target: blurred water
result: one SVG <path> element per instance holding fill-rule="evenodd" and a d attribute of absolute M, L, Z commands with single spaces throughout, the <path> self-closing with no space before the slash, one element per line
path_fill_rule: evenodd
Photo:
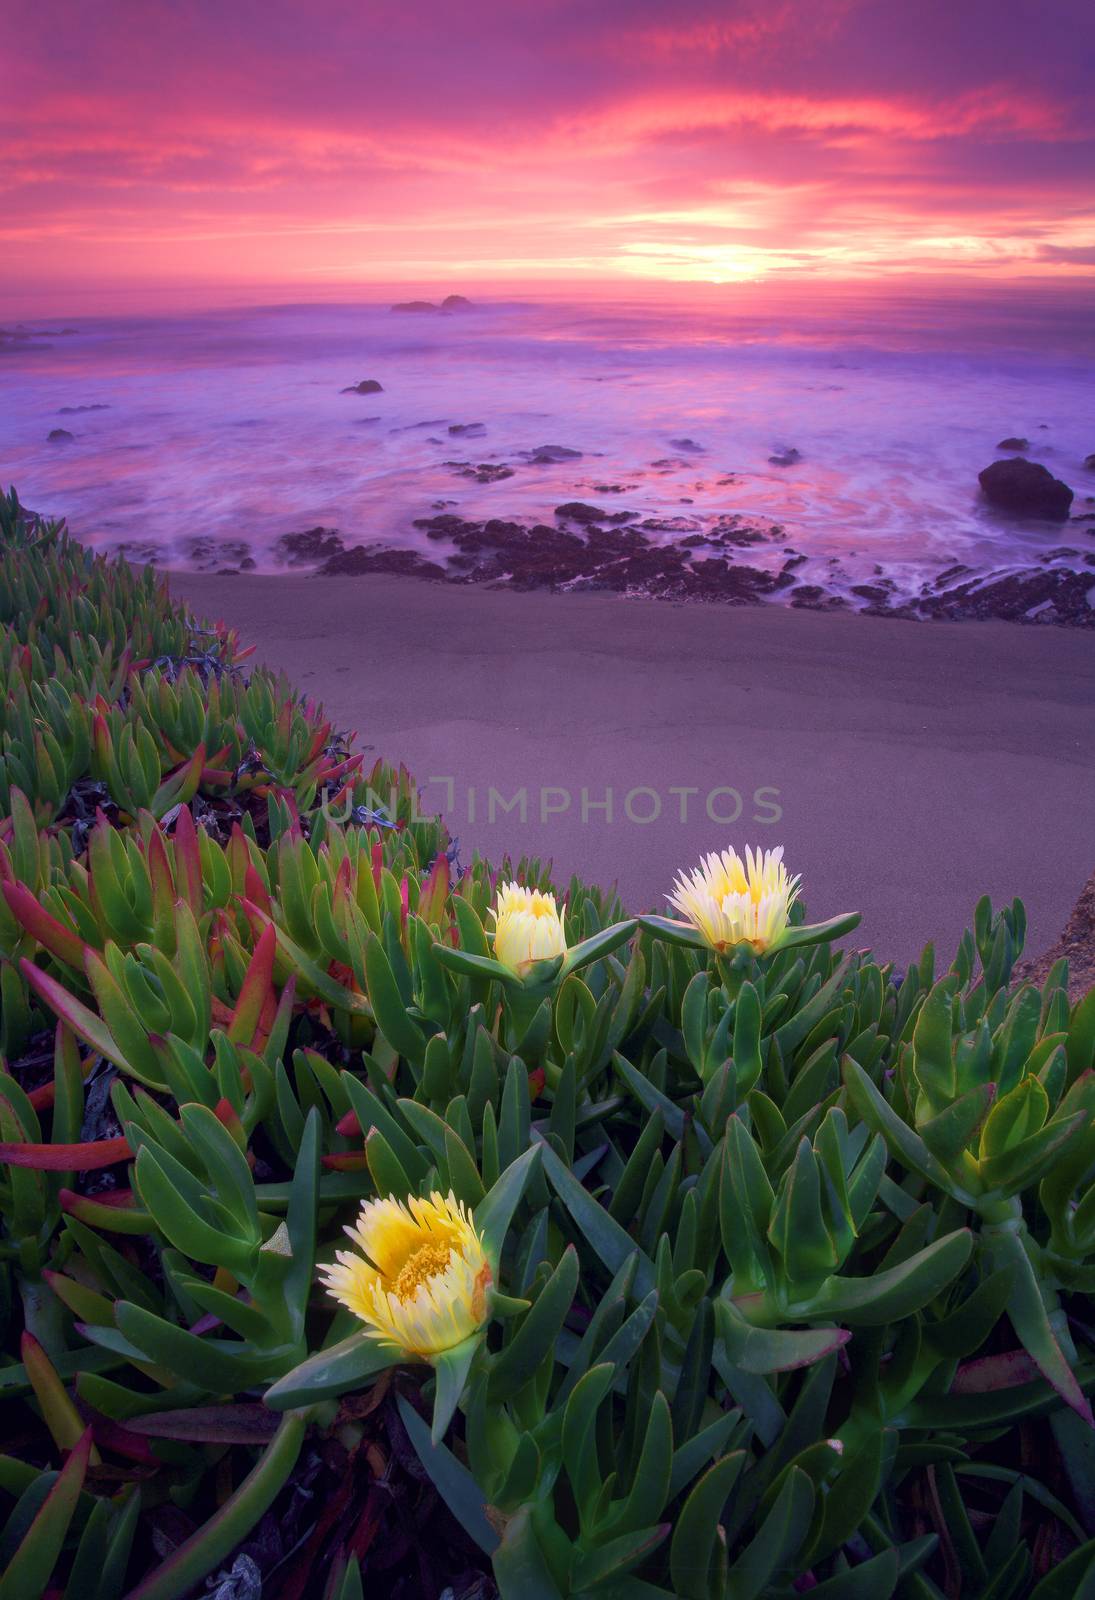
<path fill-rule="evenodd" d="M 752 565 L 778 564 L 789 546 L 808 557 L 797 576 L 838 590 L 883 571 L 905 592 L 953 562 L 986 571 L 1027 564 L 1063 544 L 1095 550 L 1094 523 L 1050 524 L 1002 521 L 981 503 L 976 478 L 1007 434 L 1029 438 L 1030 454 L 1075 488 L 1074 517 L 1095 510 L 1095 476 L 1082 462 L 1095 448 L 1095 328 L 1089 304 L 1019 290 L 990 299 L 903 295 L 715 303 L 488 302 L 451 314 L 398 314 L 383 304 L 285 306 L 152 316 L 82 318 L 11 328 L 0 344 L 0 473 L 35 510 L 66 516 L 77 536 L 100 547 L 125 547 L 171 566 L 236 565 L 242 557 L 276 571 L 280 535 L 320 524 L 337 528 L 347 544 L 380 542 L 438 551 L 411 523 L 444 505 L 461 516 L 550 520 L 553 506 L 574 498 L 680 523 L 657 537 L 676 539 L 728 512 L 785 532 L 785 539 L 737 554 Z M 507 464 L 514 475 L 486 485 L 467 480 L 446 462 Z M 538 466 L 521 455 L 547 443 L 582 452 L 580 457 Z M 364 396 L 339 392 L 362 379 L 377 378 L 384 391 Z M 793 447 L 800 459 L 781 468 L 767 458 Z M 481 436 L 450 434 L 450 426 L 478 423 Z M 61 426 L 76 436 L 69 442 L 46 441 Z"/>

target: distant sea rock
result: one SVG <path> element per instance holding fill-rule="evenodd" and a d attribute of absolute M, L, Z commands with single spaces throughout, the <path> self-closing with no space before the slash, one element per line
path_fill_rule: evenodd
<path fill-rule="evenodd" d="M 111 408 L 107 403 L 94 403 L 72 406 L 62 406 L 58 411 L 58 415 L 69 415 L 100 411 Z"/>
<path fill-rule="evenodd" d="M 49 431 L 47 438 L 47 442 L 60 443 L 65 443 L 74 441 L 76 435 L 64 428 L 55 428 Z"/>
<path fill-rule="evenodd" d="M 341 389 L 341 393 L 367 394 L 383 392 L 383 387 L 380 382 L 374 379 L 367 379 Z"/>
<path fill-rule="evenodd" d="M 796 464 L 801 458 L 801 454 L 797 448 L 791 447 L 769 456 L 768 460 L 770 464 L 780 467 L 786 467 Z"/>
<path fill-rule="evenodd" d="M 1063 482 L 1052 475 L 1044 465 L 1019 457 L 996 461 L 979 474 L 979 482 L 986 497 L 991 503 L 1014 514 L 1057 520 L 1067 520 L 1074 492 Z"/>
<path fill-rule="evenodd" d="M 996 448 L 1000 450 L 1023 452 L 1030 448 L 1030 442 L 1025 438 L 1008 436 L 997 443 Z"/>
<path fill-rule="evenodd" d="M 471 423 L 455 423 L 448 426 L 449 435 L 476 438 L 484 436 L 487 429 L 484 424 L 477 422 Z"/>
<path fill-rule="evenodd" d="M 540 446 L 529 452 L 522 452 L 532 464 L 553 464 L 582 458 L 583 451 L 551 444 Z"/>
<path fill-rule="evenodd" d="M 465 296 L 458 294 L 449 294 L 438 304 L 432 301 L 414 300 L 392 304 L 390 309 L 395 312 L 410 313 L 433 313 L 459 311 L 472 308 L 472 302 Z"/>
<path fill-rule="evenodd" d="M 669 443 L 676 450 L 692 453 L 705 453 L 705 447 L 689 437 L 670 439 Z"/>
<path fill-rule="evenodd" d="M 1087 470 L 1095 471 L 1095 452 L 1086 457 L 1083 464 Z"/>

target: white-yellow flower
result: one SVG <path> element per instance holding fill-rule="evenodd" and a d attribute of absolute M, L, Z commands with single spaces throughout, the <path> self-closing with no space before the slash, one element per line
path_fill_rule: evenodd
<path fill-rule="evenodd" d="M 747 943 L 758 955 L 777 946 L 788 925 L 790 909 L 797 896 L 800 878 L 789 876 L 782 859 L 782 846 L 766 851 L 758 848 L 755 853 L 747 847 L 744 862 L 732 848 L 706 856 L 690 874 L 680 873 L 673 892 L 667 897 L 672 905 L 693 925 L 716 951 Z"/>
<path fill-rule="evenodd" d="M 562 913 L 557 909 L 554 895 L 526 888 L 511 882 L 498 889 L 496 906 L 490 910 L 495 923 L 493 941 L 495 958 L 523 978 L 534 962 L 566 954 L 567 946 Z"/>
<path fill-rule="evenodd" d="M 488 1320 L 493 1273 L 482 1243 L 464 1205 L 450 1192 L 446 1198 L 434 1191 L 427 1200 L 411 1196 L 406 1203 L 389 1198 L 365 1201 L 355 1224 L 344 1230 L 361 1252 L 338 1250 L 336 1264 L 321 1268 L 327 1290 L 364 1322 L 371 1336 L 399 1345 L 408 1355 L 427 1361 L 460 1344 L 478 1332 Z"/>

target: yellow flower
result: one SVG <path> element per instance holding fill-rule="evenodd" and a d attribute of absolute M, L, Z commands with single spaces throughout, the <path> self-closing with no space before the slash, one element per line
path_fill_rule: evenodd
<path fill-rule="evenodd" d="M 534 962 L 566 954 L 567 947 L 562 914 L 557 910 L 554 894 L 532 890 L 510 882 L 499 889 L 496 906 L 490 913 L 495 919 L 493 942 L 496 959 L 523 978 Z"/>
<path fill-rule="evenodd" d="M 450 1192 L 446 1198 L 434 1191 L 427 1200 L 411 1196 L 406 1203 L 389 1198 L 365 1201 L 355 1224 L 344 1229 L 360 1251 L 337 1251 L 337 1263 L 321 1269 L 327 1290 L 362 1320 L 371 1336 L 399 1345 L 408 1355 L 427 1361 L 465 1341 L 481 1329 L 488 1319 L 493 1275 L 480 1238 L 463 1204 Z"/>
<path fill-rule="evenodd" d="M 790 877 L 782 861 L 783 848 L 754 852 L 747 847 L 744 862 L 732 848 L 706 856 L 691 874 L 681 872 L 669 901 L 699 931 L 714 949 L 719 950 L 746 943 L 758 954 L 777 946 L 788 925 L 789 911 L 798 893 L 799 877 Z"/>

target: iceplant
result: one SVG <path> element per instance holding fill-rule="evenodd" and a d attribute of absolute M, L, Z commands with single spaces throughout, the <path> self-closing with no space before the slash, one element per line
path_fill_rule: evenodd
<path fill-rule="evenodd" d="M 565 909 L 560 909 L 552 892 L 534 890 L 511 881 L 501 885 L 487 914 L 493 923 L 491 943 L 473 911 L 464 903 L 461 947 L 436 942 L 432 952 L 441 963 L 461 975 L 499 980 L 519 1010 L 526 1002 L 538 1004 L 545 995 L 572 973 L 607 955 L 633 936 L 637 922 L 630 918 L 601 929 L 575 944 L 569 944 L 565 927 Z"/>
<path fill-rule="evenodd" d="M 638 918 L 639 924 L 655 935 L 686 946 L 710 949 L 718 955 L 741 954 L 768 955 L 787 948 L 832 940 L 852 930 L 861 921 L 858 913 L 845 914 L 820 924 L 792 923 L 791 912 L 798 898 L 801 876 L 790 874 L 784 864 L 782 845 L 768 850 L 746 847 L 744 860 L 732 846 L 704 856 L 697 867 L 688 872 L 680 870 L 672 891 L 666 898 L 682 920 L 652 915 Z"/>
<path fill-rule="evenodd" d="M 335 1261 L 319 1267 L 319 1278 L 330 1295 L 361 1324 L 356 1332 L 315 1353 L 272 1386 L 264 1400 L 274 1410 L 312 1405 L 364 1387 L 384 1369 L 403 1363 L 426 1363 L 434 1369 L 435 1385 L 432 1437 L 441 1438 L 459 1402 L 492 1316 L 510 1316 L 528 1309 L 528 1301 L 511 1299 L 498 1289 L 499 1262 L 505 1234 L 540 1151 L 532 1146 L 503 1172 L 473 1212 L 453 1193 L 366 1200 L 353 1224 L 344 1229 L 354 1248 L 337 1250 Z"/>
<path fill-rule="evenodd" d="M 336 1251 L 336 1262 L 320 1269 L 328 1292 L 362 1321 L 369 1336 L 395 1345 L 409 1355 L 428 1362 L 479 1334 L 489 1318 L 493 1275 L 482 1241 L 467 1210 L 451 1191 L 446 1197 L 435 1191 L 426 1199 L 411 1196 L 405 1203 L 391 1198 L 366 1200 L 355 1223 L 344 1230 L 356 1248 Z"/>
<path fill-rule="evenodd" d="M 536 962 L 566 956 L 567 946 L 563 914 L 557 908 L 554 894 L 531 889 L 509 882 L 498 892 L 496 905 L 487 913 L 494 919 L 493 947 L 496 959 L 518 976 L 524 979 Z"/>
<path fill-rule="evenodd" d="M 746 848 L 744 862 L 733 848 L 708 854 L 690 874 L 680 870 L 673 892 L 666 898 L 688 923 L 699 931 L 710 946 L 719 952 L 746 943 L 759 955 L 778 946 L 788 927 L 790 910 L 797 897 L 801 876 L 790 876 L 783 861 L 783 846 L 768 850 Z"/>

